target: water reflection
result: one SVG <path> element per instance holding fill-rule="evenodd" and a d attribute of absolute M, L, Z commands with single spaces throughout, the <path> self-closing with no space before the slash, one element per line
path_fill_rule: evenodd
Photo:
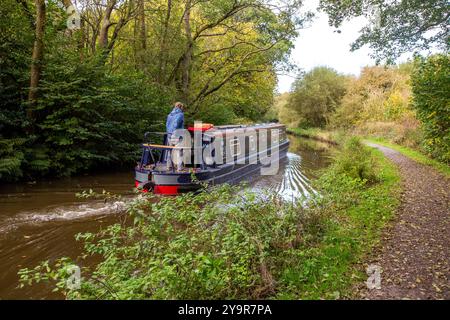
<path fill-rule="evenodd" d="M 280 169 L 277 175 L 260 177 L 251 183 L 251 189 L 265 193 L 275 195 L 286 201 L 303 201 L 306 199 L 311 197 L 311 194 L 315 194 L 317 192 L 311 186 L 309 178 L 304 175 L 301 171 L 301 156 L 289 152 L 286 157 L 280 164 Z"/>
<path fill-rule="evenodd" d="M 311 179 L 316 178 L 320 169 L 326 167 L 329 162 L 330 145 L 326 143 L 306 139 L 302 139 L 291 136 L 289 151 L 286 158 L 281 161 L 278 174 L 270 176 L 263 176 L 256 178 L 250 183 L 250 187 L 255 190 L 264 192 L 268 190 L 268 194 L 274 194 L 286 201 L 293 202 L 299 202 L 303 204 L 309 199 L 318 194 L 311 184 Z"/>

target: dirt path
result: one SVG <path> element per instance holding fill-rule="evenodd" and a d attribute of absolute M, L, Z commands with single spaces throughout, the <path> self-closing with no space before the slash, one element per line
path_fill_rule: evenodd
<path fill-rule="evenodd" d="M 398 166 L 401 174 L 403 191 L 401 197 L 401 204 L 393 225 L 385 234 L 382 240 L 382 247 L 371 263 L 381 266 L 381 289 L 366 289 L 362 291 L 362 298 L 369 299 L 450 299 L 450 179 L 446 178 L 431 167 L 422 165 L 389 148 L 370 143 L 368 145 L 379 149 Z"/>

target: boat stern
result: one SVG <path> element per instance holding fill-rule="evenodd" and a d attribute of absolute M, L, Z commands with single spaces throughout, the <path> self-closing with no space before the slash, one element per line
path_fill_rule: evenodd
<path fill-rule="evenodd" d="M 144 192 L 152 191 L 154 187 L 154 183 L 151 180 L 151 171 L 149 170 L 142 169 L 138 167 L 136 167 L 135 172 L 135 187 L 140 190 Z"/>

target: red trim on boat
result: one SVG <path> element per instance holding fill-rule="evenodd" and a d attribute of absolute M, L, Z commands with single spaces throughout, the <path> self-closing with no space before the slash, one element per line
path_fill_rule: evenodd
<path fill-rule="evenodd" d="M 157 194 L 174 195 L 178 194 L 178 186 L 156 185 L 154 188 L 154 193 Z"/>
<path fill-rule="evenodd" d="M 213 124 L 205 123 L 204 122 L 201 126 L 197 125 L 198 126 L 189 126 L 188 129 L 190 131 L 206 131 L 212 128 L 213 128 Z"/>

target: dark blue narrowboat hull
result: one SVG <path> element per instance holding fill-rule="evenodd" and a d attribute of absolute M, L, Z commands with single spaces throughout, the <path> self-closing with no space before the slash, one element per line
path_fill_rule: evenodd
<path fill-rule="evenodd" d="M 201 188 L 203 184 L 214 185 L 225 183 L 233 184 L 238 182 L 250 175 L 254 174 L 258 174 L 262 167 L 268 167 L 274 164 L 272 163 L 264 165 L 259 161 L 259 154 L 253 154 L 258 160 L 247 157 L 242 165 L 235 162 L 218 165 L 214 168 L 209 166 L 205 169 L 196 169 L 192 172 L 178 172 L 151 170 L 147 170 L 137 166 L 135 172 L 135 186 L 144 191 L 152 191 L 156 193 L 169 194 L 175 194 L 184 192 L 195 191 Z M 273 161 L 279 161 L 286 157 L 290 141 L 286 140 L 279 144 L 277 152 L 270 156 Z M 191 180 L 194 172 L 196 182 Z"/>

